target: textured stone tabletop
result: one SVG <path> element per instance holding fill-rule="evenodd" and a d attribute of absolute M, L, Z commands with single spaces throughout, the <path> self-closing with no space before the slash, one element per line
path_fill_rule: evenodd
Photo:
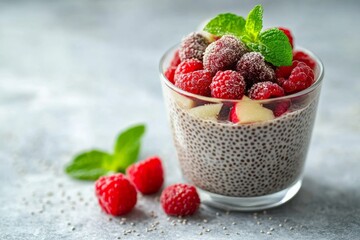
<path fill-rule="evenodd" d="M 132 123 L 145 122 L 149 128 L 144 139 L 141 157 L 158 154 L 165 160 L 167 185 L 181 180 L 167 122 L 158 75 L 158 62 L 163 52 L 204 20 L 220 12 L 232 11 L 245 15 L 257 1 L 194 1 L 188 0 L 170 1 L 160 0 L 156 1 L 138 0 L 104 1 L 77 0 L 59 1 L 20 1 L 2 0 L 0 4 L 0 239 L 231 239 L 360 239 L 360 60 L 359 1 L 264 1 L 266 27 L 283 25 L 292 29 L 296 37 L 296 42 L 314 51 L 322 58 L 325 65 L 325 78 L 315 128 L 306 166 L 303 186 L 295 198 L 283 206 L 266 212 L 248 213 L 225 212 L 203 206 L 198 214 L 186 220 L 167 217 L 160 208 L 158 196 L 141 197 L 135 210 L 124 219 L 111 218 L 100 211 L 94 196 L 92 183 L 72 180 L 63 173 L 63 166 L 78 152 L 95 147 L 109 151 L 118 132 Z"/>

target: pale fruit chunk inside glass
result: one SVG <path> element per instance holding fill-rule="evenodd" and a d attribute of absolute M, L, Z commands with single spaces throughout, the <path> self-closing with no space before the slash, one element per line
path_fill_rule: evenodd
<path fill-rule="evenodd" d="M 218 104 L 208 104 L 196 107 L 189 110 L 189 114 L 195 117 L 200 118 L 206 120 L 211 120 L 216 121 L 219 113 L 223 105 L 224 104 L 220 103 Z"/>
<path fill-rule="evenodd" d="M 268 109 L 264 107 L 259 103 L 250 99 L 249 98 L 244 96 L 241 101 L 237 102 L 235 106 L 234 107 L 235 114 L 237 118 L 239 124 L 251 123 L 255 122 L 259 122 L 271 120 L 275 118 L 272 110 Z"/>

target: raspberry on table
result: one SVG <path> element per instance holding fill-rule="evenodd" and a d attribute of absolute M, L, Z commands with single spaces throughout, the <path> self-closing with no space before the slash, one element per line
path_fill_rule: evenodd
<path fill-rule="evenodd" d="M 134 207 L 137 201 L 137 193 L 135 188 L 129 180 L 122 174 L 121 173 L 108 176 L 104 176 L 98 179 L 95 184 L 95 191 L 100 207 L 107 213 L 116 216 L 125 214 L 131 211 Z"/>
<path fill-rule="evenodd" d="M 269 81 L 273 82 L 277 80 L 276 79 L 275 73 L 271 66 L 265 62 L 264 58 L 260 53 L 256 52 L 250 52 L 243 55 L 238 62 L 236 66 L 236 70 L 243 76 L 246 82 L 248 87 L 251 87 L 254 83 L 261 82 Z"/>
<path fill-rule="evenodd" d="M 286 72 L 281 69 L 282 67 L 279 68 L 279 75 L 285 75 L 285 76 L 281 77 L 278 78 L 278 82 L 280 86 L 284 89 L 285 93 L 289 94 L 291 93 L 295 93 L 305 89 L 312 85 L 314 82 L 314 72 L 309 66 L 302 62 L 294 61 L 292 66 L 294 66 L 288 78 L 287 77 L 286 79 L 286 74 L 283 73 Z"/>
<path fill-rule="evenodd" d="M 271 98 L 284 96 L 284 90 L 278 84 L 268 81 L 264 82 L 260 82 L 253 85 L 249 91 L 249 97 L 252 99 L 258 100 L 262 100 Z"/>
<path fill-rule="evenodd" d="M 195 58 L 198 59 L 202 61 L 203 60 L 203 56 L 206 48 L 209 44 L 209 42 L 204 36 L 199 33 L 195 32 L 191 33 L 183 39 L 180 45 L 179 51 L 179 55 L 182 62 L 187 59 Z"/>
<path fill-rule="evenodd" d="M 225 35 L 218 40 L 210 44 L 206 49 L 204 55 L 203 63 L 205 69 L 210 71 L 212 75 L 215 75 L 217 71 L 221 71 L 230 69 L 234 67 L 236 63 L 240 58 L 243 55 L 248 51 L 244 43 L 240 42 L 236 37 L 229 35 Z"/>
<path fill-rule="evenodd" d="M 286 28 L 282 27 L 278 27 L 279 30 L 283 31 L 288 38 L 290 43 L 293 49 L 294 45 L 294 39 L 292 34 L 290 30 Z"/>
<path fill-rule="evenodd" d="M 191 93 L 200 95 L 205 96 L 210 96 L 211 91 L 210 90 L 210 86 L 212 79 L 211 74 L 209 71 L 205 70 L 198 70 L 196 71 L 184 74 L 180 74 L 176 75 L 175 80 L 175 86 L 176 86 L 183 90 Z"/>
<path fill-rule="evenodd" d="M 138 163 L 132 165 L 127 168 L 126 173 L 130 180 L 135 186 L 137 190 L 144 194 L 152 194 L 157 192 L 161 187 L 164 181 L 164 176 L 162 164 L 160 157 L 155 156 L 147 159 Z"/>
<path fill-rule="evenodd" d="M 175 184 L 167 187 L 162 193 L 160 199 L 162 207 L 166 214 L 170 215 L 179 216 L 186 216 L 194 214 L 198 209 L 200 205 L 200 199 L 198 194 L 196 188 L 190 185 L 184 184 Z"/>
<path fill-rule="evenodd" d="M 212 97 L 226 99 L 241 99 L 243 96 L 245 91 L 246 85 L 243 76 L 239 73 L 235 71 L 229 70 L 225 70 L 227 71 L 218 71 L 214 77 L 213 76 L 212 82 L 210 85 L 211 93 Z"/>
<path fill-rule="evenodd" d="M 175 74 L 175 72 L 177 68 L 176 66 L 169 66 L 165 72 L 164 74 L 167 79 L 172 83 L 174 84 L 175 82 L 174 78 Z"/>
<path fill-rule="evenodd" d="M 309 55 L 302 51 L 294 51 L 293 56 L 293 60 L 296 60 L 304 63 L 309 66 L 312 70 L 314 70 L 316 66 L 316 63 L 314 59 L 312 59 Z"/>

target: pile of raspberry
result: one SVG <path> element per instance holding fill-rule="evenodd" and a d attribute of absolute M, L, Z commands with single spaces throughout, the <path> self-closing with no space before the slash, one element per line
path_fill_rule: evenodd
<path fill-rule="evenodd" d="M 291 66 L 284 66 L 276 67 L 265 61 L 264 57 L 259 52 L 251 52 L 240 40 L 233 36 L 229 35 L 225 35 L 220 38 L 215 36 L 210 38 L 200 33 L 191 33 L 183 39 L 179 48 L 176 52 L 165 74 L 169 81 L 179 88 L 188 92 L 204 96 L 225 99 L 240 99 L 245 95 L 254 100 L 260 100 L 284 96 L 304 90 L 314 83 L 314 70 L 316 66 L 315 62 L 309 55 L 302 51 L 293 50 L 293 61 Z M 291 46 L 294 46 L 292 33 L 287 28 L 279 27 L 288 37 Z"/>

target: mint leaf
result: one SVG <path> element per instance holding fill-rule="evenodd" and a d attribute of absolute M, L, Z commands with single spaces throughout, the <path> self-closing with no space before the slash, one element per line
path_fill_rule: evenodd
<path fill-rule="evenodd" d="M 247 45 L 251 50 L 259 52 L 265 57 L 265 60 L 271 63 L 276 66 L 290 66 L 292 63 L 292 49 L 289 41 L 286 35 L 282 31 L 277 28 L 272 28 L 260 33 L 257 42 L 247 43 Z"/>
<path fill-rule="evenodd" d="M 246 34 L 252 41 L 256 41 L 259 34 L 262 29 L 263 25 L 263 19 L 262 21 L 263 15 L 263 7 L 260 5 L 256 5 L 249 13 L 246 20 L 245 28 Z"/>
<path fill-rule="evenodd" d="M 76 156 L 70 164 L 66 166 L 65 171 L 67 174 L 74 178 L 84 180 L 97 180 L 101 176 L 105 175 L 112 170 L 108 167 L 110 162 L 112 161 L 112 156 L 105 152 L 98 150 L 90 150 L 92 151 L 82 153 Z"/>
<path fill-rule="evenodd" d="M 101 176 L 105 175 L 111 172 L 124 172 L 128 166 L 137 160 L 141 145 L 141 138 L 145 131 L 145 125 L 136 125 L 127 129 L 118 136 L 115 146 L 115 153 L 112 155 L 106 152 L 99 150 L 93 150 L 79 154 L 80 155 L 75 156 L 71 163 L 65 167 L 65 172 L 73 178 L 84 180 L 97 180 Z"/>
<path fill-rule="evenodd" d="M 217 36 L 221 36 L 229 34 L 233 35 L 237 37 L 241 37 L 243 35 L 245 28 L 245 19 L 242 17 L 235 14 L 229 13 L 222 13 L 224 14 L 220 14 L 208 22 L 206 26 L 205 26 L 203 30 Z"/>
<path fill-rule="evenodd" d="M 114 152 L 114 157 L 115 161 L 113 163 L 112 167 L 120 171 L 124 172 L 128 166 L 135 162 L 138 158 L 140 150 L 141 144 L 141 138 L 145 131 L 145 125 L 137 125 L 128 129 L 119 135 L 116 142 Z"/>

